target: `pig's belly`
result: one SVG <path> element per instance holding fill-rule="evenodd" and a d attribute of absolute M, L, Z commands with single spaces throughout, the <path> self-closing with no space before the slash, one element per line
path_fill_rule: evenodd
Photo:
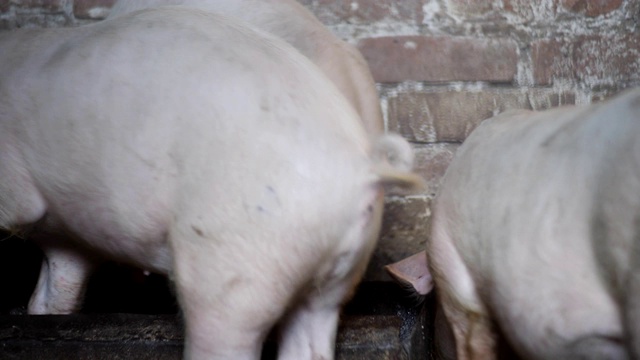
<path fill-rule="evenodd" d="M 548 263 L 541 262 L 532 270 L 522 271 L 512 268 L 498 282 L 499 291 L 493 291 L 490 302 L 504 334 L 528 353 L 535 358 L 563 358 L 572 353 L 573 349 L 584 341 L 595 338 L 600 339 L 616 339 L 621 341 L 623 331 L 618 306 L 601 282 L 595 268 L 588 268 L 582 260 L 567 256 L 563 266 L 553 266 Z"/>
<path fill-rule="evenodd" d="M 164 274 L 168 274 L 171 268 L 171 250 L 167 240 L 168 226 L 168 217 L 163 206 L 157 203 L 139 203 L 134 200 L 127 203 L 115 203 L 102 200 L 85 198 L 83 202 L 66 201 L 62 204 L 56 204 L 50 207 L 46 217 L 49 228 L 48 233 L 70 233 L 80 247 L 88 246 L 89 249 L 106 258 L 129 264 L 151 271 Z M 66 237 L 53 236 L 50 240 L 44 239 L 41 241 L 66 241 Z"/>

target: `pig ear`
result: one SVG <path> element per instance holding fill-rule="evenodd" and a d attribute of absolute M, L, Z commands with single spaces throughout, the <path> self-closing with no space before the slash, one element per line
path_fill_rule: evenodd
<path fill-rule="evenodd" d="M 414 289 L 419 295 L 427 295 L 433 288 L 433 280 L 427 265 L 426 251 L 422 251 L 398 262 L 385 266 L 385 270 L 397 281 L 402 285 Z"/>

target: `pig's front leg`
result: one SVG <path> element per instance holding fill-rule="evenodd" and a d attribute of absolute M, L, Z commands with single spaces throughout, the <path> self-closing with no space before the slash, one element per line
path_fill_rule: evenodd
<path fill-rule="evenodd" d="M 88 278 L 96 266 L 95 260 L 89 257 L 77 249 L 70 247 L 45 247 L 43 260 L 38 281 L 29 303 L 28 308 L 28 314 L 67 314 L 78 311 L 81 306 Z"/>

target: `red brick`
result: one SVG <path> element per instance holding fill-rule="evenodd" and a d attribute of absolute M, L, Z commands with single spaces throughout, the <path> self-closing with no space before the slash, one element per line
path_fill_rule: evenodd
<path fill-rule="evenodd" d="M 623 1 L 621 0 L 562 0 L 563 7 L 572 12 L 583 14 L 590 17 L 594 17 L 606 14 L 615 10 L 619 8 Z"/>
<path fill-rule="evenodd" d="M 640 59 L 637 55 L 640 50 L 640 35 L 632 34 L 620 36 L 587 36 L 577 37 L 572 41 L 550 40 L 540 40 L 532 43 L 532 55 L 534 82 L 539 85 L 550 85 L 554 79 L 569 80 L 578 80 L 588 85 L 601 84 L 612 84 L 640 80 Z"/>
<path fill-rule="evenodd" d="M 485 39 L 454 37 L 408 36 L 394 36 L 363 39 L 359 42 L 358 47 L 368 62 L 374 77 L 378 82 L 399 82 L 408 80 L 440 82 L 453 81 L 477 81 L 512 82 L 516 74 L 518 57 L 516 44 L 510 39 Z"/>
<path fill-rule="evenodd" d="M 571 50 L 569 45 L 563 41 L 553 40 L 540 40 L 533 43 L 531 48 L 532 53 L 533 75 L 535 84 L 540 85 L 548 85 L 552 83 L 554 77 L 568 78 L 572 78 L 572 63 L 570 55 Z"/>
<path fill-rule="evenodd" d="M 510 89 L 489 89 L 478 91 L 445 91 L 421 93 L 402 93 L 395 97 L 389 99 L 389 130 L 398 132 L 411 141 L 431 143 L 436 142 L 462 142 L 475 127 L 483 120 L 509 109 L 528 109 L 541 110 L 560 105 L 575 103 L 575 94 L 570 92 L 558 93 L 548 89 L 532 89 L 526 92 Z"/>
<path fill-rule="evenodd" d="M 422 6 L 424 2 L 429 0 L 404 0 L 400 1 L 394 0 L 359 1 L 349 0 L 318 0 L 317 5 L 313 10 L 316 15 L 323 23 L 328 24 L 350 23 L 355 24 L 365 24 L 384 21 L 397 21 L 413 23 L 418 23 L 422 18 Z M 311 6 L 310 1 L 303 1 L 304 5 Z"/>

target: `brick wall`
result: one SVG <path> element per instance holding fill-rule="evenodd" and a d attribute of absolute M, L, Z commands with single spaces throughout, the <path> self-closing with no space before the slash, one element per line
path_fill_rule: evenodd
<path fill-rule="evenodd" d="M 417 170 L 429 180 L 429 190 L 422 196 L 389 198 L 382 237 L 368 274 L 368 279 L 387 279 L 380 269 L 382 265 L 424 248 L 428 226 L 430 200 L 437 189 L 439 180 L 460 143 L 481 120 L 510 108 L 544 109 L 565 104 L 586 104 L 606 98 L 625 88 L 640 85 L 640 0 L 447 0 L 300 0 L 339 36 L 358 46 L 368 61 L 378 85 L 387 128 L 400 133 L 413 143 L 417 153 Z M 114 0 L 0 0 L 0 28 L 8 29 L 38 26 L 73 26 L 98 20 L 104 17 Z"/>

